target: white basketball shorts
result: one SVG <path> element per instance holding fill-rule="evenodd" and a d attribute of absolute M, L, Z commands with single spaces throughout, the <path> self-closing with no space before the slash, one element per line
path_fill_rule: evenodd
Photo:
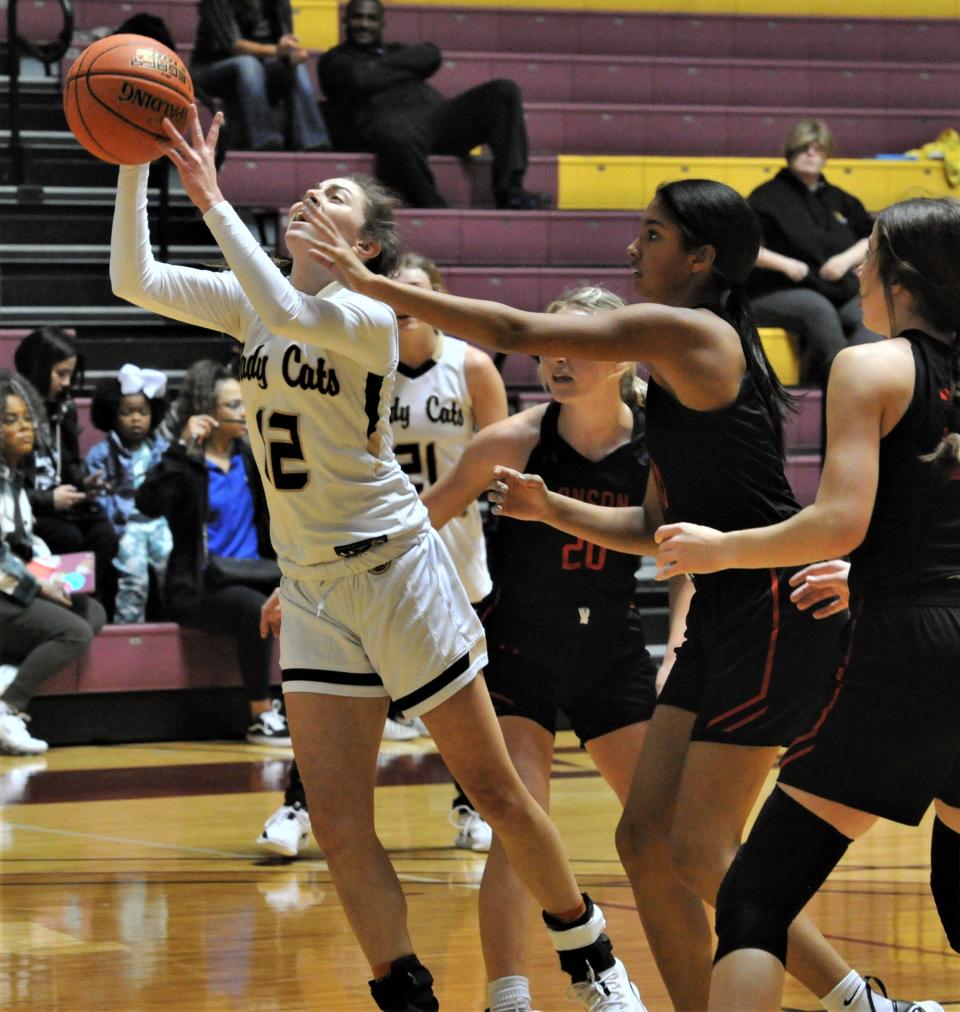
<path fill-rule="evenodd" d="M 465 593 L 447 549 L 432 528 L 423 539 L 404 554 L 374 569 L 323 581 L 283 579 L 281 586 L 281 665 L 284 693 L 313 692 L 354 697 L 390 697 L 407 717 L 429 712 L 473 679 L 488 661 L 482 626 Z"/>

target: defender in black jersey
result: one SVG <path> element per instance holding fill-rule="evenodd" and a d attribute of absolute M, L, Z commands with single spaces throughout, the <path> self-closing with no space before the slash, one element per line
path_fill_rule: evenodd
<path fill-rule="evenodd" d="M 484 617 L 489 646 L 485 677 L 513 763 L 538 801 L 548 809 L 557 709 L 563 709 L 604 778 L 623 803 L 655 700 L 656 668 L 647 652 L 638 614 L 632 608 L 638 559 L 546 527 L 503 519 L 491 541 L 495 589 Z M 495 464 L 505 461 L 537 471 L 551 485 L 583 498 L 625 508 L 643 501 L 649 472 L 639 385 L 633 364 L 543 358 L 540 373 L 553 399 L 488 427 L 471 441 L 452 472 L 422 495 L 434 525 L 441 530 L 489 486 Z M 527 950 L 530 898 L 508 865 L 504 848 L 495 840 L 486 867 L 480 891 L 481 939 L 488 976 L 490 1012 L 530 1008 Z M 602 288 L 588 287 L 567 292 L 548 309 L 553 312 L 588 314 L 623 306 L 621 299 Z"/>
<path fill-rule="evenodd" d="M 643 360 L 661 393 L 648 404 L 647 427 L 654 473 L 659 472 L 664 508 L 676 519 L 678 504 L 689 505 L 672 476 L 681 471 L 698 485 L 697 506 L 735 527 L 742 515 L 773 524 L 797 507 L 785 499 L 781 413 L 788 398 L 771 371 L 749 318 L 742 285 L 759 252 L 760 226 L 745 201 L 726 185 L 702 179 L 663 184 L 646 210 L 640 234 L 628 250 L 642 304 L 584 319 L 519 312 L 498 304 L 408 290 L 370 274 L 331 230 L 313 254 L 350 287 L 498 351 L 608 360 Z M 790 732 L 791 720 L 778 721 L 768 687 L 790 669 L 776 657 L 785 612 L 769 574 L 769 593 L 757 586 L 746 603 L 735 580 L 730 592 L 706 593 L 688 621 L 692 645 L 676 686 L 654 711 L 618 834 L 618 844 L 657 963 L 676 1007 L 703 1008 L 708 1000 L 713 935 L 700 900 L 714 903 L 719 883 L 737 851 L 746 818 L 775 757 L 777 738 Z M 540 479 L 505 469 L 495 495 L 512 516 L 545 521 L 577 537 L 625 552 L 656 552 L 653 536 L 661 510 L 656 486 L 651 483 L 643 508 L 611 509 L 547 492 Z M 796 974 L 818 995 L 826 995 L 849 971 L 806 919 L 798 918 L 790 931 Z M 699 422 L 684 443 L 671 441 L 665 429 L 668 396 Z M 797 688 L 814 694 L 829 672 L 810 670 Z M 807 619 L 808 637 L 830 643 L 830 629 Z M 692 706 L 714 706 L 704 724 L 723 717 L 707 734 Z M 728 641 L 745 653 L 742 673 L 729 654 Z M 749 718 L 738 728 L 730 712 L 738 707 Z M 731 671 L 738 673 L 728 699 L 725 685 Z M 757 620 L 749 614 L 765 604 L 768 612 Z M 696 473 L 712 446 L 704 475 Z"/>
<path fill-rule="evenodd" d="M 580 538 L 573 538 L 544 524 L 528 525 L 509 518 L 500 518 L 494 540 L 496 590 L 485 623 L 488 642 L 487 684 L 498 716 L 526 717 L 554 734 L 558 708 L 565 713 L 582 744 L 623 727 L 649 720 L 654 707 L 656 666 L 647 652 L 642 624 L 633 602 L 639 558 L 634 555 L 610 550 Z M 633 431 L 630 441 L 596 462 L 584 457 L 557 433 L 561 404 L 553 401 L 541 415 L 539 439 L 522 470 L 539 475 L 550 490 L 619 507 L 642 503 L 650 468 L 644 441 L 644 416 L 640 406 L 633 406 Z"/>
<path fill-rule="evenodd" d="M 840 859 L 849 844 L 881 816 L 914 825 L 937 797 L 931 882 L 950 943 L 960 949 L 960 814 L 957 779 L 960 762 L 960 516 L 960 437 L 957 433 L 960 375 L 957 343 L 960 318 L 960 204 L 949 200 L 910 200 L 882 212 L 870 240 L 870 256 L 859 277 L 865 322 L 889 340 L 840 352 L 831 371 L 827 400 L 828 440 L 823 476 L 815 504 L 777 525 L 726 533 L 686 524 L 671 525 L 659 531 L 663 572 L 709 572 L 724 568 L 796 563 L 849 552 L 852 618 L 845 635 L 845 657 L 811 725 L 795 739 L 783 761 L 779 781 L 720 889 L 717 920 L 719 944 L 711 998 L 718 1008 L 766 1009 L 780 999 L 789 924 Z M 870 1008 L 888 1009 L 889 1000 L 873 994 Z M 909 1008 L 941 1009 L 935 1002 L 920 1002 Z"/>

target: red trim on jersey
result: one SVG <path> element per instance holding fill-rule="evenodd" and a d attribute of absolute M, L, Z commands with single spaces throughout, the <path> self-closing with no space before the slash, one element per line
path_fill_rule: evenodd
<path fill-rule="evenodd" d="M 782 758 L 779 764 L 781 770 L 791 762 L 811 752 L 816 747 L 816 742 L 810 740 L 816 738 L 827 717 L 835 705 L 840 693 L 852 653 L 855 628 L 859 615 L 859 606 L 857 612 L 852 618 L 850 626 L 848 646 L 843 661 L 835 673 L 836 686 L 830 699 L 821 712 L 817 720 L 808 732 L 797 736 L 789 746 L 787 752 Z M 799 747 L 805 742 L 811 742 L 804 747 Z"/>
<path fill-rule="evenodd" d="M 651 458 L 650 463 L 650 467 L 657 488 L 658 496 L 662 512 L 666 513 L 666 511 L 669 507 L 669 499 L 664 481 L 663 481 L 661 473 L 654 460 Z"/>
<path fill-rule="evenodd" d="M 774 569 L 769 570 L 771 582 L 772 624 L 768 645 L 767 656 L 760 689 L 756 695 L 733 708 L 715 717 L 708 722 L 707 727 L 711 727 L 764 700 L 768 694 L 779 631 L 780 615 L 778 572 Z M 767 710 L 766 706 L 725 729 L 726 732 L 731 732 L 762 716 Z"/>

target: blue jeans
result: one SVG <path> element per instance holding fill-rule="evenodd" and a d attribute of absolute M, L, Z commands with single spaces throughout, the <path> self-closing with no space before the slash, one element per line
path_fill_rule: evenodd
<path fill-rule="evenodd" d="M 329 138 L 305 62 L 295 66 L 278 59 L 263 60 L 251 55 L 238 55 L 210 63 L 194 64 L 190 72 L 198 87 L 227 102 L 227 115 L 239 119 L 240 148 L 251 150 L 281 150 L 286 140 L 290 150 L 307 150 L 329 145 Z M 282 101 L 285 108 L 287 139 L 276 129 L 272 106 Z"/>

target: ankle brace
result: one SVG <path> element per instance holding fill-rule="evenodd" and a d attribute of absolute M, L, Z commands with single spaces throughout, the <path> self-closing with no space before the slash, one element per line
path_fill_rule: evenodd
<path fill-rule="evenodd" d="M 718 942 L 715 962 L 736 949 L 755 948 L 768 952 L 785 964 L 788 927 L 816 892 L 843 855 L 851 841 L 780 789 L 776 787 L 763 807 L 747 840 L 741 847 L 722 883 L 717 898 L 716 927 Z"/>
<path fill-rule="evenodd" d="M 612 943 L 604 932 L 605 922 L 601 909 L 584 893 L 585 912 L 575 921 L 567 924 L 544 912 L 543 918 L 552 942 L 559 955 L 561 968 L 570 975 L 574 983 L 587 980 L 591 969 L 598 975 L 613 966 Z"/>
<path fill-rule="evenodd" d="M 950 946 L 960 953 L 960 835 L 945 824 L 939 818 L 935 818 L 931 843 L 931 889 L 940 918 Z"/>
<path fill-rule="evenodd" d="M 432 991 L 433 977 L 414 954 L 410 954 L 394 961 L 388 974 L 369 982 L 371 993 L 379 1009 L 389 1012 L 438 1012 L 439 1004 Z"/>

